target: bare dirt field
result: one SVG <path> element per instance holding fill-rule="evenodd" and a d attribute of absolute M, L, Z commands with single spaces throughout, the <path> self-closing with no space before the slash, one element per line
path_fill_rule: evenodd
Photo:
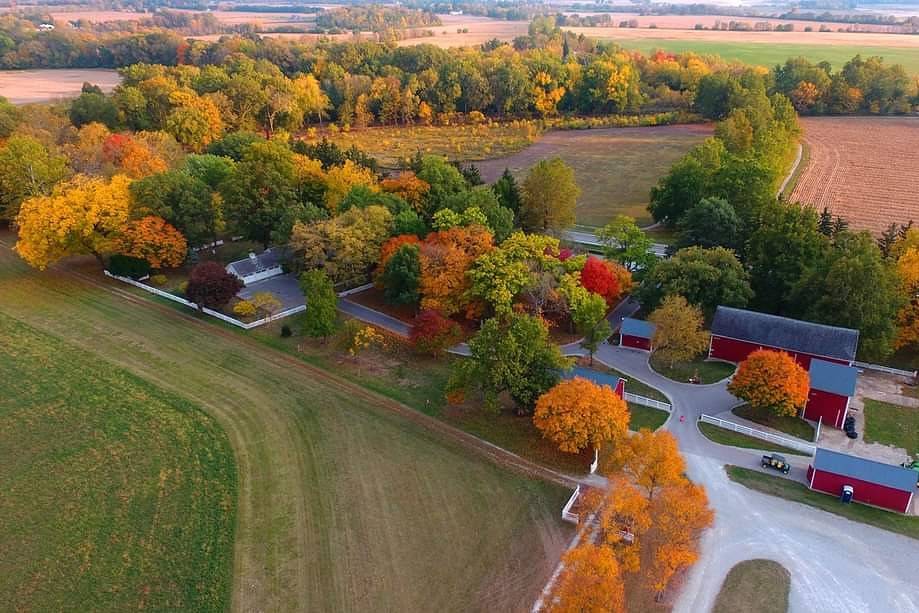
<path fill-rule="evenodd" d="M 627 214 L 637 219 L 642 224 L 652 223 L 646 208 L 651 188 L 673 163 L 713 133 L 710 125 L 679 125 L 668 126 L 559 131 L 548 132 L 534 144 L 511 156 L 475 162 L 485 182 L 494 182 L 507 167 L 520 181 L 524 178 L 528 169 L 540 160 L 558 156 L 574 168 L 576 179 L 582 191 L 577 207 L 577 223 L 596 226 L 605 224 L 616 214 Z"/>
<path fill-rule="evenodd" d="M 640 28 L 647 28 L 654 26 L 658 29 L 680 29 L 693 30 L 698 23 L 707 28 L 713 28 L 717 23 L 742 22 L 751 24 L 762 23 L 768 23 L 774 26 L 788 24 L 792 24 L 796 31 L 803 32 L 805 27 L 812 27 L 816 33 L 822 25 L 835 31 L 839 28 L 850 28 L 863 32 L 897 33 L 901 31 L 898 26 L 886 25 L 850 24 L 842 22 L 833 22 L 794 20 L 766 17 L 750 17 L 723 15 L 637 15 L 633 13 L 609 13 L 612 24 L 617 25 L 621 22 L 635 20 Z M 601 15 L 607 13 L 574 12 L 580 15 Z"/>
<path fill-rule="evenodd" d="M 443 26 L 434 26 L 419 29 L 429 29 L 436 34 L 432 37 L 407 38 L 398 42 L 401 46 L 429 43 L 444 48 L 478 45 L 493 39 L 508 41 L 528 33 L 528 21 L 510 21 L 498 20 L 486 17 L 440 15 Z M 458 33 L 458 29 L 468 29 L 468 32 Z"/>
<path fill-rule="evenodd" d="M 877 235 L 892 223 L 905 223 L 911 220 L 919 221 L 919 153 L 915 145 L 919 140 L 919 119 L 886 117 L 802 118 L 805 145 L 809 148 L 809 160 L 790 197 L 821 211 L 825 206 L 831 212 L 848 220 L 851 228 L 868 230 Z"/>
<path fill-rule="evenodd" d="M 97 85 L 105 92 L 109 92 L 122 80 L 116 70 L 100 69 L 35 69 L 37 70 L 0 71 L 0 94 L 14 104 L 21 104 L 52 101 L 79 96 L 83 82 L 88 82 Z"/>

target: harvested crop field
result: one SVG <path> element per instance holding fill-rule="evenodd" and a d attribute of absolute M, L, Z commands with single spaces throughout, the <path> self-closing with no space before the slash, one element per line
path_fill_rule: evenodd
<path fill-rule="evenodd" d="M 577 207 L 577 223 L 594 226 L 605 225 L 615 214 L 625 214 L 634 217 L 642 225 L 652 221 L 647 210 L 650 190 L 679 158 L 712 134 L 711 125 L 675 125 L 668 126 L 557 131 L 547 132 L 535 144 L 511 156 L 475 162 L 485 182 L 494 182 L 507 167 L 520 180 L 524 179 L 529 168 L 541 160 L 559 156 L 574 168 L 576 179 L 582 191 Z"/>
<path fill-rule="evenodd" d="M 792 192 L 791 199 L 812 206 L 821 212 L 825 206 L 832 214 L 846 218 L 853 229 L 864 229 L 878 235 L 892 223 L 906 223 L 912 220 L 919 221 L 919 150 L 915 147 L 919 139 L 919 119 L 887 117 L 822 117 L 802 119 L 805 143 L 809 150 L 809 161 Z"/>
<path fill-rule="evenodd" d="M 14 104 L 20 104 L 55 101 L 61 99 L 79 96 L 84 81 L 99 86 L 104 92 L 109 92 L 122 80 L 116 70 L 102 69 L 36 69 L 30 70 L 0 71 L 0 94 Z"/>

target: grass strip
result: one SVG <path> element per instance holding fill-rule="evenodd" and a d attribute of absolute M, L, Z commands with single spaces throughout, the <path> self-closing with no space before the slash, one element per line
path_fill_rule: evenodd
<path fill-rule="evenodd" d="M 730 570 L 717 597 L 712 613 L 787 613 L 791 578 L 788 570 L 780 564 L 772 560 L 762 559 L 753 559 L 738 563 Z"/>
<path fill-rule="evenodd" d="M 807 454 L 791 448 L 786 447 L 730 430 L 705 422 L 701 422 L 697 424 L 702 434 L 715 443 L 737 447 L 781 453 L 792 455 L 806 456 Z"/>

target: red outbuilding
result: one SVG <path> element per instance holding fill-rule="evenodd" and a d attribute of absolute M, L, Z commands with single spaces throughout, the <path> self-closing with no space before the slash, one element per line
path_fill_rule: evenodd
<path fill-rule="evenodd" d="M 851 397 L 855 394 L 857 379 L 857 371 L 855 367 L 839 364 L 818 359 L 812 359 L 809 367 L 810 389 L 803 416 L 807 420 L 820 421 L 825 425 L 842 428 L 850 403 Z"/>
<path fill-rule="evenodd" d="M 622 321 L 620 331 L 620 346 L 633 348 L 647 351 L 651 351 L 652 347 L 652 341 L 656 326 L 650 322 L 626 317 Z"/>
<path fill-rule="evenodd" d="M 818 448 L 807 474 L 810 489 L 841 497 L 846 486 L 852 488 L 852 500 L 865 504 L 903 513 L 907 513 L 916 489 L 918 473 L 913 470 L 824 449 Z"/>
<path fill-rule="evenodd" d="M 816 359 L 851 366 L 855 360 L 859 334 L 856 330 L 819 324 L 719 305 L 716 310 L 711 327 L 711 343 L 709 351 L 709 358 L 738 363 L 746 359 L 749 354 L 759 349 L 781 350 L 789 354 L 805 369 L 810 369 L 811 360 Z"/>

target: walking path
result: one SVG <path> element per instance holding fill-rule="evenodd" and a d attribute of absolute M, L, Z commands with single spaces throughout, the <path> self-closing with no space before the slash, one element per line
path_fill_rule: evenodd
<path fill-rule="evenodd" d="M 648 353 L 603 344 L 594 358 L 666 394 L 674 409 L 664 426 L 677 437 L 691 480 L 704 485 L 716 514 L 715 525 L 703 535 L 699 560 L 691 569 L 672 610 L 676 613 L 709 612 L 726 574 L 735 563 L 752 558 L 772 558 L 785 566 L 792 574 L 789 610 L 793 613 L 919 612 L 919 583 L 915 579 L 915 560 L 919 558 L 919 541 L 846 519 L 807 506 L 752 491 L 729 480 L 723 466 L 729 463 L 759 470 L 758 452 L 714 444 L 700 433 L 695 422 L 702 413 L 715 415 L 729 410 L 741 402 L 726 391 L 726 384 L 694 385 L 675 382 L 652 371 L 647 362 Z M 804 482 L 808 458 L 788 457 L 793 466 L 790 477 Z"/>

